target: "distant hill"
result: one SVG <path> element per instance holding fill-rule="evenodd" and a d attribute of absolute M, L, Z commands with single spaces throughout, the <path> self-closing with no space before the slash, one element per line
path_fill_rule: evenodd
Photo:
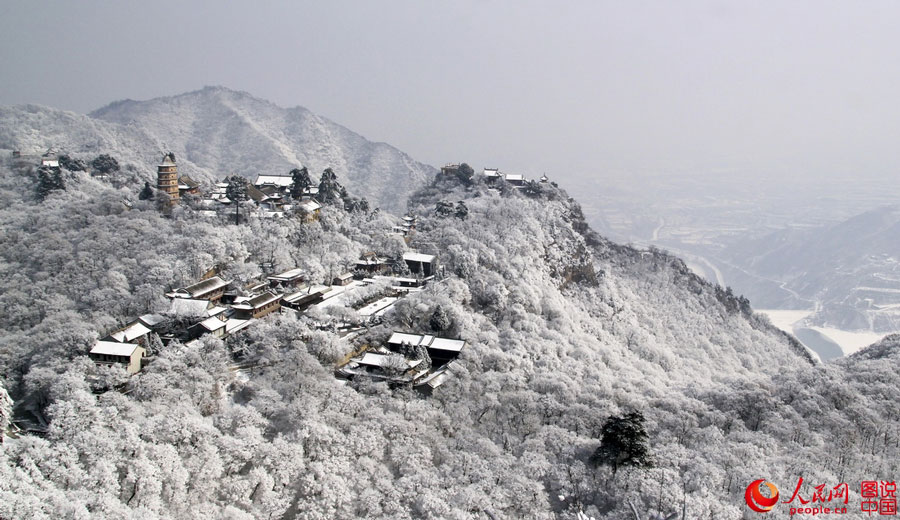
<path fill-rule="evenodd" d="M 862 329 L 883 332 L 900 330 L 900 206 L 884 206 L 853 217 L 837 224 L 806 230 L 784 230 L 733 246 L 723 254 L 729 262 L 743 270 L 743 277 L 726 275 L 731 285 L 751 299 L 756 307 L 775 307 L 792 308 L 815 301 L 820 303 L 819 310 L 810 318 L 813 324 L 852 330 Z M 775 284 L 771 280 L 780 280 L 783 284 Z"/>
<path fill-rule="evenodd" d="M 395 212 L 403 211 L 408 194 L 436 173 L 435 168 L 418 162 L 399 150 L 385 143 L 375 143 L 302 107 L 283 108 L 245 93 L 218 87 L 208 87 L 197 91 L 145 101 L 121 100 L 86 115 L 30 105 L 0 108 L 0 148 L 36 153 L 50 147 L 75 155 L 107 153 L 136 166 L 149 180 L 163 151 L 173 151 L 178 159 L 179 171 L 209 181 L 236 173 L 252 179 L 259 173 L 286 173 L 293 168 L 306 164 L 314 177 L 330 166 L 353 194 L 369 198 L 373 204 Z"/>

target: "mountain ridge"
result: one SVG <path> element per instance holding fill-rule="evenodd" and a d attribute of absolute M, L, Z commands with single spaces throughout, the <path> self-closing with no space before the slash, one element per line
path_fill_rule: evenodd
<path fill-rule="evenodd" d="M 286 174 L 293 168 L 306 165 L 315 179 L 324 168 L 332 168 L 342 182 L 360 196 L 368 197 L 373 204 L 394 212 L 404 212 L 407 195 L 436 173 L 436 168 L 419 162 L 390 144 L 371 141 L 341 125 L 300 106 L 285 108 L 247 93 L 218 86 L 142 101 L 126 99 L 115 101 L 86 115 L 35 105 L 0 107 L 0 148 L 41 152 L 51 147 L 76 156 L 89 154 L 108 153 L 130 163 L 148 181 L 155 182 L 155 167 L 162 153 L 172 151 L 179 159 L 179 172 L 211 183 L 235 172 L 252 180 L 258 174 Z"/>

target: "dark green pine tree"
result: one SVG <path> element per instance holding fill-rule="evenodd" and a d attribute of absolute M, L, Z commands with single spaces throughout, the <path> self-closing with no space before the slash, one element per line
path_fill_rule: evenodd
<path fill-rule="evenodd" d="M 149 182 L 145 182 L 143 189 L 139 192 L 139 200 L 154 200 L 154 192 Z"/>
<path fill-rule="evenodd" d="M 65 190 L 65 183 L 60 169 L 46 166 L 43 166 L 38 169 L 38 174 L 37 195 L 40 200 L 44 200 L 52 191 L 59 190 Z"/>
<path fill-rule="evenodd" d="M 652 467 L 652 460 L 649 448 L 649 437 L 644 426 L 645 417 L 639 412 L 635 411 L 620 417 L 616 416 L 611 417 L 603 424 L 601 444 L 592 456 L 591 460 L 597 465 L 608 465 L 612 467 L 614 475 L 620 467 L 632 466 L 637 467 Z"/>
<path fill-rule="evenodd" d="M 453 204 L 445 200 L 437 201 L 434 212 L 436 216 L 441 218 L 445 218 L 456 212 Z"/>
<path fill-rule="evenodd" d="M 95 172 L 102 174 L 109 174 L 120 170 L 119 162 L 113 157 L 107 154 L 101 154 L 90 163 Z"/>
<path fill-rule="evenodd" d="M 302 198 L 303 190 L 312 185 L 312 181 L 309 175 L 308 169 L 305 166 L 299 169 L 293 169 L 290 173 L 292 177 L 292 184 L 290 190 L 290 194 L 293 199 L 298 200 Z"/>
<path fill-rule="evenodd" d="M 236 215 L 236 224 L 239 224 L 239 214 L 241 203 L 247 200 L 248 196 L 247 191 L 247 187 L 248 181 L 243 177 L 239 175 L 233 175 L 227 179 L 228 185 L 226 189 L 226 197 L 235 205 Z"/>
<path fill-rule="evenodd" d="M 440 304 L 435 309 L 430 318 L 429 323 L 430 328 L 435 332 L 439 333 L 450 329 L 452 325 L 451 319 L 445 310 Z"/>
<path fill-rule="evenodd" d="M 342 194 L 346 193 L 343 187 L 337 182 L 337 177 L 331 168 L 326 168 L 321 175 L 319 186 L 319 191 L 316 197 L 318 201 L 323 204 L 334 204 L 342 199 Z"/>
<path fill-rule="evenodd" d="M 464 221 L 467 217 L 469 212 L 467 207 L 463 201 L 458 201 L 455 211 L 455 216 Z"/>

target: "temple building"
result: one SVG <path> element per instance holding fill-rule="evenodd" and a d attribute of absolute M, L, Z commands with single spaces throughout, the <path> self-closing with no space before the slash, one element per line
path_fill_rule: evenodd
<path fill-rule="evenodd" d="M 179 186 L 177 170 L 174 154 L 170 152 L 165 155 L 161 164 L 158 165 L 158 178 L 157 189 L 162 192 L 166 193 L 170 198 L 171 204 L 175 204 L 179 198 Z"/>

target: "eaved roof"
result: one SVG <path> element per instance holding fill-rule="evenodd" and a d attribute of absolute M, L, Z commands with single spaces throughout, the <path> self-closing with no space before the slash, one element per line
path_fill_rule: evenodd
<path fill-rule="evenodd" d="M 288 271 L 278 274 L 274 275 L 268 277 L 269 280 L 282 281 L 291 280 L 303 275 L 304 272 L 302 268 L 295 268 Z"/>
<path fill-rule="evenodd" d="M 258 175 L 256 179 L 252 184 L 256 186 L 260 186 L 268 184 L 283 187 L 290 187 L 293 183 L 293 179 L 291 175 Z"/>
<path fill-rule="evenodd" d="M 210 302 L 207 300 L 203 300 L 180 298 L 176 298 L 172 300 L 168 314 L 179 316 L 206 316 L 210 306 Z"/>
<path fill-rule="evenodd" d="M 124 343 L 132 341 L 151 332 L 151 329 L 147 328 L 144 324 L 139 321 L 137 321 L 120 330 L 109 335 L 112 338 L 117 342 Z"/>
<path fill-rule="evenodd" d="M 221 278 L 217 276 L 199 282 L 177 291 L 176 292 L 187 292 L 191 297 L 195 298 L 227 286 L 230 282 L 225 281 Z"/>
<path fill-rule="evenodd" d="M 418 253 L 404 253 L 403 258 L 404 261 L 410 261 L 417 262 L 430 263 L 434 261 L 436 256 Z"/>
<path fill-rule="evenodd" d="M 428 347 L 433 349 L 460 352 L 464 347 L 466 342 L 463 340 L 443 338 L 435 337 Z"/>
<path fill-rule="evenodd" d="M 230 318 L 225 322 L 226 334 L 232 334 L 241 330 L 247 327 L 252 321 L 248 319 L 244 319 Z"/>
<path fill-rule="evenodd" d="M 226 326 L 226 322 L 225 322 L 214 316 L 200 322 L 200 326 L 211 332 L 218 330 Z"/>
<path fill-rule="evenodd" d="M 268 291 L 249 299 L 245 302 L 233 306 L 233 308 L 243 310 L 255 310 L 281 298 L 280 296 Z"/>
<path fill-rule="evenodd" d="M 524 179 L 524 175 L 518 174 L 506 174 L 504 178 L 508 181 L 523 181 Z"/>
<path fill-rule="evenodd" d="M 179 185 L 184 185 L 188 188 L 196 188 L 200 186 L 200 182 L 193 180 L 189 175 L 183 175 L 178 178 Z"/>
<path fill-rule="evenodd" d="M 499 170 L 495 168 L 484 168 L 483 173 L 486 177 L 498 177 L 499 175 Z"/>
<path fill-rule="evenodd" d="M 145 314 L 138 318 L 143 324 L 149 327 L 152 327 L 161 323 L 165 321 L 165 317 L 159 314 Z"/>
<path fill-rule="evenodd" d="M 387 342 L 390 344 L 409 344 L 414 346 L 418 346 L 421 342 L 424 336 L 416 334 L 398 333 L 394 332 Z"/>
<path fill-rule="evenodd" d="M 378 316 L 382 315 L 400 299 L 396 297 L 385 297 L 378 300 L 359 309 L 358 314 L 363 317 L 374 316 L 372 315 Z"/>
<path fill-rule="evenodd" d="M 353 358 L 351 361 L 355 362 L 361 365 L 384 367 L 390 357 L 390 355 L 369 352 L 365 352 L 362 357 Z M 411 360 L 409 359 L 404 359 L 408 367 L 412 368 L 420 364 L 424 360 L 420 359 Z"/>
<path fill-rule="evenodd" d="M 451 374 L 448 369 L 450 362 L 448 364 L 433 372 L 416 384 L 416 386 L 427 385 L 433 389 L 442 385 L 449 378 Z"/>
<path fill-rule="evenodd" d="M 252 200 L 258 203 L 264 201 L 270 197 L 252 185 L 247 185 L 247 196 Z"/>
<path fill-rule="evenodd" d="M 160 165 L 161 166 L 171 166 L 175 165 L 174 155 L 170 152 L 165 155 Z"/>
<path fill-rule="evenodd" d="M 293 303 L 307 297 L 320 295 L 330 290 L 328 286 L 318 285 L 319 286 L 309 287 L 283 297 L 283 300 L 289 303 Z"/>
<path fill-rule="evenodd" d="M 386 261 L 373 252 L 369 252 L 362 254 L 360 259 L 355 262 L 356 265 L 378 265 L 386 263 Z"/>
<path fill-rule="evenodd" d="M 139 346 L 140 345 L 129 343 L 124 343 L 105 341 L 98 341 L 89 353 L 99 355 L 109 355 L 130 357 Z"/>
<path fill-rule="evenodd" d="M 313 212 L 321 208 L 321 204 L 316 201 L 309 199 L 311 200 L 305 200 L 298 204 L 298 207 L 302 209 L 307 212 Z"/>
<path fill-rule="evenodd" d="M 412 346 L 424 346 L 432 349 L 459 352 L 463 349 L 466 343 L 464 340 L 435 337 L 431 335 L 421 335 L 395 332 L 388 340 L 388 344 L 400 345 L 401 344 L 408 344 Z"/>

